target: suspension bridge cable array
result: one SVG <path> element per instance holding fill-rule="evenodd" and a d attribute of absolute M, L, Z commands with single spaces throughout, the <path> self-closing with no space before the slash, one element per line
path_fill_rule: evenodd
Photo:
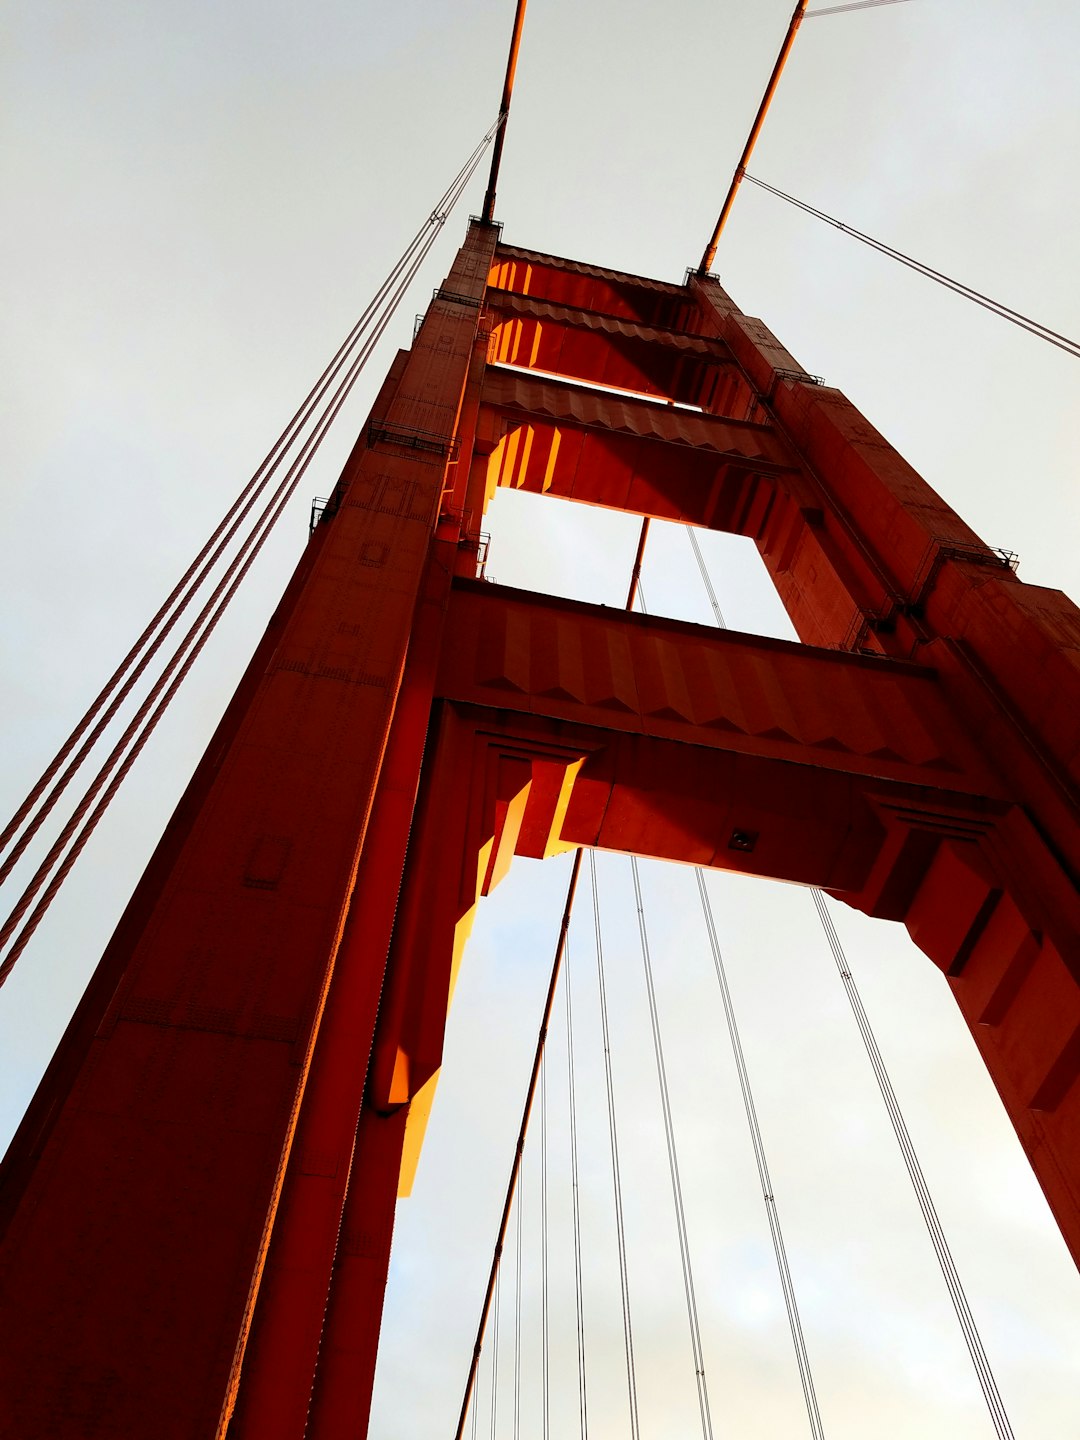
<path fill-rule="evenodd" d="M 877 8 L 881 6 L 902 3 L 907 3 L 907 0 L 853 0 L 853 3 L 849 3 L 806 11 L 803 19 L 809 19 L 872 8 Z"/>
<path fill-rule="evenodd" d="M 575 852 L 543 1010 L 539 1033 L 529 1078 L 495 1246 L 479 1320 L 455 1436 L 455 1440 L 461 1440 L 477 1375 L 489 1313 L 498 1290 L 502 1254 L 521 1167 L 526 1135 L 539 1081 L 542 1061 L 560 972 L 566 951 L 571 912 L 580 872 L 582 851 Z"/>
<path fill-rule="evenodd" d="M 516 1198 L 515 1300 L 514 1327 L 514 1376 L 513 1399 L 513 1440 L 520 1440 L 521 1422 L 521 1370 L 522 1348 L 522 1288 L 523 1224 L 524 1208 L 522 1190 L 522 1177 L 519 1171 Z"/>
<path fill-rule="evenodd" d="M 807 1349 L 763 1139 L 728 979 L 702 867 L 695 867 L 695 874 L 740 1089 L 753 1149 L 758 1176 L 764 1202 L 790 1330 L 795 1351 L 806 1410 L 813 1440 L 824 1440 L 824 1433 Z"/>
<path fill-rule="evenodd" d="M 713 1440 L 713 1430 L 710 1410 L 700 1323 L 692 1268 L 683 1194 L 662 1038 L 637 856 L 631 856 L 630 863 L 652 1035 L 679 1248 L 703 1440 Z"/>
<path fill-rule="evenodd" d="M 588 1406 L 583 1293 L 580 1176 L 577 1119 L 576 1076 L 574 1059 L 572 990 L 569 943 L 565 955 L 566 981 L 564 988 L 568 1075 L 568 1102 L 570 1139 L 575 1305 L 575 1324 L 578 1388 L 579 1440 L 588 1440 Z M 583 853 L 577 850 L 575 860 Z M 569 923 L 569 906 L 566 918 Z"/>
<path fill-rule="evenodd" d="M 824 1440 L 824 1431 L 805 1338 L 771 1178 L 768 1168 L 765 1147 L 727 975 L 702 867 L 694 866 L 704 919 L 753 1151 L 798 1370 L 812 1440 Z M 727 626 L 692 526 L 683 526 L 690 542 L 718 627 L 725 630 Z M 632 861 L 635 891 L 644 947 L 644 924 L 636 857 Z M 642 526 L 635 566 L 640 573 L 648 521 Z M 647 608 L 639 579 L 637 590 L 642 612 Z M 650 1010 L 655 1007 L 650 976 Z"/>
<path fill-rule="evenodd" d="M 158 610 L 0 834 L 1 852 L 29 816 L 31 822 L 0 870 L 0 880 L 4 879 L 55 803 L 117 709 L 212 570 L 333 382 L 351 358 L 351 353 L 426 239 L 443 225 L 458 195 L 458 188 L 473 173 L 496 127 L 492 127 L 470 155 L 410 242 L 274 444 Z M 71 765 L 67 767 L 40 807 L 34 807 L 80 739 L 100 714 L 101 718 Z"/>
<path fill-rule="evenodd" d="M 0 881 L 6 878 L 175 624 L 209 576 L 321 401 L 326 400 L 284 475 L 247 531 L 198 615 L 166 661 L 150 689 L 0 929 L 0 946 L 12 941 L 0 964 L 0 986 L 4 983 L 116 793 L 215 628 L 286 507 L 409 286 L 475 172 L 502 120 L 491 126 L 452 181 L 290 423 L 146 629 L 80 721 L 5 830 L 6 843 L 27 822 L 0 871 Z M 84 735 L 83 744 L 62 773 L 57 773 Z M 20 923 L 41 891 L 43 896 L 19 930 Z"/>
<path fill-rule="evenodd" d="M 846 993 L 877 1082 L 967 1346 L 998 1440 L 1015 1440 L 996 1381 L 898 1101 L 879 1046 L 821 890 L 811 888 L 812 898 Z M 730 997 L 702 873 L 698 868 L 698 882 L 725 1002 L 725 1014 L 729 1013 Z M 733 1044 L 741 1057 L 741 1048 L 732 1008 L 729 1021 Z M 763 1186 L 772 1193 L 762 1148 L 759 1169 Z M 801 1330 L 792 1290 L 793 1338 Z M 690 526 L 686 527 L 697 555 L 701 556 Z M 747 1089 L 747 1112 L 750 1119 L 753 1103 Z M 778 1262 L 784 1243 L 778 1229 Z M 770 1224 L 775 1213 L 775 1204 L 770 1206 Z M 710 583 L 708 589 L 711 598 L 715 594 Z"/>
<path fill-rule="evenodd" d="M 622 1314 L 631 1440 L 640 1440 L 640 1431 L 626 1239 L 621 1164 L 611 1054 L 610 1029 L 605 977 L 604 954 L 594 852 L 590 849 L 589 857 L 603 1050 L 607 1109 Z"/>
<path fill-rule="evenodd" d="M 914 1190 L 973 1363 L 998 1440 L 1014 1440 L 1014 1435 L 949 1246 L 883 1058 L 841 943 L 821 891 L 813 889 L 813 900 L 847 996 Z"/>
<path fill-rule="evenodd" d="M 550 1322 L 549 1299 L 548 1143 L 547 1066 L 546 1047 L 541 1059 L 540 1086 L 541 1144 L 540 1148 L 541 1180 L 541 1393 L 542 1397 L 541 1422 L 542 1440 L 550 1440 Z"/>
<path fill-rule="evenodd" d="M 2 880 L 59 797 L 86 754 L 189 603 L 275 471 L 293 440 L 303 427 L 384 297 L 417 249 L 432 222 L 430 218 L 422 226 L 273 446 L 158 610 L 0 834 L 0 850 L 9 843 L 22 824 L 32 813 L 35 817 L 0 871 Z M 34 806 L 81 738 L 99 714 L 103 716 L 76 759 L 53 788 L 47 801 L 36 812 Z"/>
<path fill-rule="evenodd" d="M 1037 337 L 1072 355 L 1080 357 L 1080 341 L 1065 336 L 908 255 L 748 173 L 742 177 L 760 188 L 887 256 Z"/>

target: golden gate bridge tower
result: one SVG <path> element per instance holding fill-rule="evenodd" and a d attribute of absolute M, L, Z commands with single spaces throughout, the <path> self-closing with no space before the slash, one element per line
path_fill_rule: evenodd
<path fill-rule="evenodd" d="M 365 1434 L 396 1200 L 415 1163 L 441 1055 L 450 990 L 475 908 L 514 862 L 587 846 L 797 882 L 906 929 L 946 977 L 1072 1253 L 1080 1260 L 1080 611 L 1059 592 L 1021 583 L 1007 554 L 989 548 L 837 390 L 818 381 L 707 272 L 673 284 L 536 252 L 505 239 L 489 208 L 474 220 L 408 351 L 398 353 L 285 593 L 100 963 L 3 1165 L 1 1303 L 12 1318 L 0 1359 L 13 1436 L 340 1438 Z M 801 639 L 788 643 L 530 593 L 483 578 L 484 511 L 500 486 L 751 538 Z"/>

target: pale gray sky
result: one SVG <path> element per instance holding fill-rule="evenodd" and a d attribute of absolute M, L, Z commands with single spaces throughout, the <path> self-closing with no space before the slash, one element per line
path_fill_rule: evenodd
<path fill-rule="evenodd" d="M 0 672 L 5 700 L 0 811 L 8 814 L 248 474 L 497 108 L 511 0 L 309 4 L 10 0 L 0 13 L 3 365 Z M 1080 335 L 1076 280 L 1079 11 L 1070 3 L 918 1 L 806 23 L 753 166 L 755 173 L 1070 335 Z M 716 899 L 830 1440 L 974 1440 L 991 1432 L 808 900 L 799 890 L 716 879 Z M 840 386 L 988 541 L 1020 552 L 1022 579 L 1080 592 L 1074 361 L 752 190 L 740 197 L 715 267 L 739 305 L 764 319 L 807 368 Z M 531 0 L 497 209 L 508 241 L 676 281 L 699 259 L 789 13 L 789 1 L 590 4 Z M 483 910 L 452 1013 L 449 1053 L 414 1197 L 400 1213 L 372 1437 L 411 1440 L 452 1431 L 566 870 L 522 862 Z M 1080 1436 L 1080 1285 L 940 979 L 899 931 L 837 914 L 948 1229 L 1018 1437 Z M 688 871 L 645 870 L 717 1433 L 776 1440 L 804 1432 L 794 1369 Z M 309 495 L 328 491 L 390 353 L 447 269 L 466 207 L 448 229 L 318 476 L 313 476 L 259 567 L 0 1000 L 4 1133 L 12 1128 L 305 538 Z M 625 863 L 600 858 L 610 923 L 613 1002 L 626 1022 L 613 1059 L 622 1086 L 643 1434 L 654 1440 L 694 1433 L 694 1396 L 665 1189 L 656 1180 L 657 1104 L 642 1033 L 642 989 L 626 900 Z M 635 536 L 632 520 L 501 494 L 492 511 L 492 572 L 503 581 L 620 604 Z M 575 943 L 587 1212 L 595 1221 L 587 1282 L 593 1436 L 625 1435 L 616 1275 L 609 1239 L 587 905 Z M 733 627 L 786 634 L 753 553 L 718 537 L 704 547 Z M 708 620 L 683 537 L 657 528 L 645 577 L 650 609 Z M 558 1041 L 552 1061 L 553 1245 L 565 1238 L 567 1199 Z M 527 1434 L 537 1434 L 534 1328 L 526 1366 Z M 559 1252 L 558 1327 L 568 1333 L 565 1253 Z M 572 1422 L 563 1384 L 559 1433 Z"/>

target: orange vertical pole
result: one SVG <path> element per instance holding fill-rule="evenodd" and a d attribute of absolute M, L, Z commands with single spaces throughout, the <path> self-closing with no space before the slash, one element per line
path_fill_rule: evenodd
<path fill-rule="evenodd" d="M 808 0 L 798 0 L 790 21 L 763 95 L 728 190 L 712 235 L 703 254 L 698 271 L 700 275 L 707 275 L 715 258 L 721 234 L 731 210 L 738 189 L 758 139 L 803 18 Z"/>
<path fill-rule="evenodd" d="M 482 213 L 483 220 L 488 223 L 493 222 L 496 194 L 496 189 L 520 46 L 527 0 L 517 0 L 516 9 L 499 112 L 500 123 L 494 139 L 491 165 Z"/>

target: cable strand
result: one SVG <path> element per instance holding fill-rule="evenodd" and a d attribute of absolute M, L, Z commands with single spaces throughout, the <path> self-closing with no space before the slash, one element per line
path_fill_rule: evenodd
<path fill-rule="evenodd" d="M 631 856 L 630 865 L 638 923 L 640 946 L 646 986 L 656 1067 L 676 1224 L 696 1386 L 703 1440 L 712 1440 L 713 1434 L 698 1308 L 692 1270 L 689 1240 L 664 1052 L 637 856 Z"/>
<path fill-rule="evenodd" d="M 880 1049 L 833 921 L 820 890 L 813 889 L 812 897 L 880 1091 L 927 1229 L 975 1369 L 977 1378 L 999 1440 L 1014 1440 L 1014 1435 L 989 1361 L 946 1237 Z"/>
<path fill-rule="evenodd" d="M 93 721 L 105 708 L 106 712 L 35 816 L 0 870 L 0 883 L 6 878 L 115 713 L 212 570 L 308 420 L 385 297 L 424 240 L 439 211 L 447 207 L 466 171 L 470 177 L 498 125 L 491 128 L 437 202 L 435 212 L 424 222 L 261 463 L 145 629 L 118 666 L 0 834 L 0 851 L 9 843 Z"/>
<path fill-rule="evenodd" d="M 631 1304 L 630 1299 L 623 1193 L 611 1053 L 610 1029 L 606 989 L 602 932 L 594 850 L 590 849 L 589 856 L 602 1036 L 608 1121 L 623 1327 L 631 1440 L 640 1440 L 640 1426 L 639 1422 Z"/>
<path fill-rule="evenodd" d="M 267 503 L 241 547 L 89 787 L 0 930 L 0 945 L 15 937 L 0 967 L 0 986 L 6 980 L 137 757 L 181 685 L 287 505 L 367 361 L 392 318 L 401 299 L 430 250 L 449 213 L 465 189 L 484 151 L 481 143 L 447 192 L 449 203 L 392 292 L 374 330 L 352 362 L 311 434 Z M 44 885 L 44 894 L 17 935 L 15 929 Z M 115 768 L 117 773 L 79 831 L 79 826 Z M 60 858 L 74 835 L 70 851 Z"/>
<path fill-rule="evenodd" d="M 745 171 L 743 177 L 753 184 L 906 266 L 1019 327 L 1072 355 L 1080 357 L 1080 343 L 1036 321 L 890 246 L 870 236 L 752 175 Z"/>

